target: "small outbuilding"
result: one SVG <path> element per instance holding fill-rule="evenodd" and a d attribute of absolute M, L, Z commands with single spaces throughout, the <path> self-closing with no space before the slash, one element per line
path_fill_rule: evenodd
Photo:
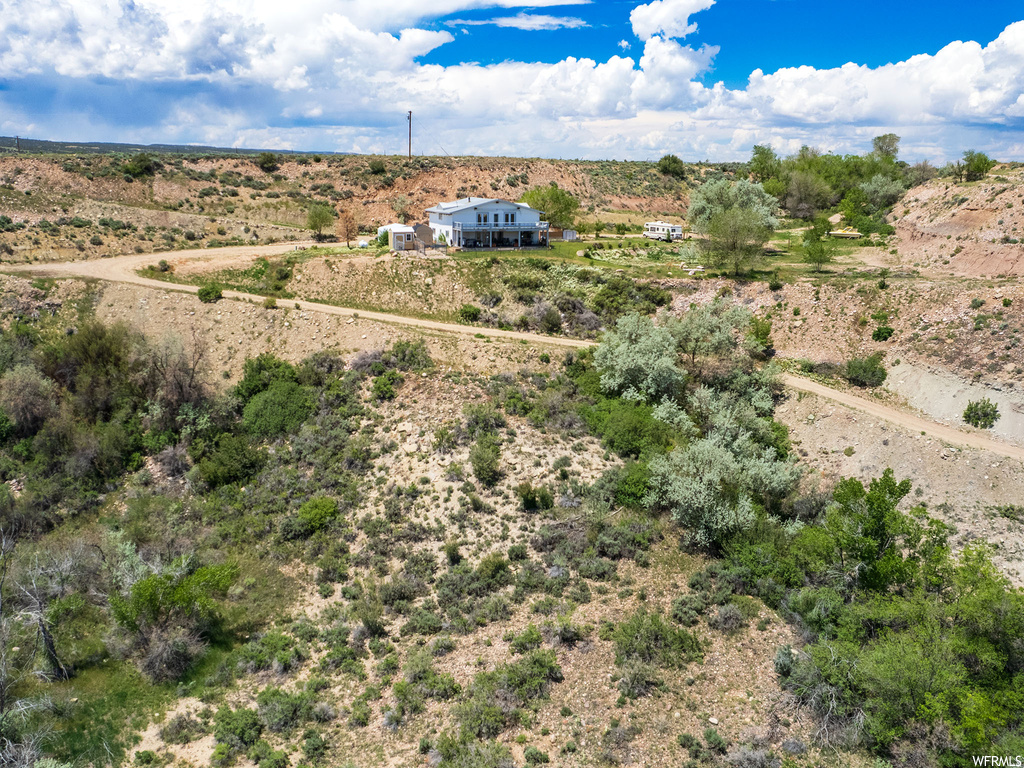
<path fill-rule="evenodd" d="M 414 228 L 406 225 L 392 225 L 388 230 L 389 247 L 395 251 L 407 251 L 416 249 L 416 237 Z"/>

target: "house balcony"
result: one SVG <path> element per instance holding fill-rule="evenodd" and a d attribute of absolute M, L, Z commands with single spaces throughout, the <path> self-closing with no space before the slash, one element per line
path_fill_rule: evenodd
<path fill-rule="evenodd" d="M 491 231 L 493 232 L 504 231 L 537 232 L 548 231 L 549 227 L 549 222 L 527 223 L 466 223 L 454 222 L 452 225 L 453 231 L 476 232 L 484 232 Z"/>
<path fill-rule="evenodd" d="M 480 248 L 484 249 L 505 248 L 511 249 L 544 247 L 548 245 L 549 223 L 544 222 L 525 224 L 496 224 L 492 223 L 482 224 L 464 224 L 455 222 L 452 228 L 452 243 L 460 248 L 473 249 Z"/>

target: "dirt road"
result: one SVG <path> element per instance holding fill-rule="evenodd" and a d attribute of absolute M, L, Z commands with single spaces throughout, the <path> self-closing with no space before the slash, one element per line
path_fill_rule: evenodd
<path fill-rule="evenodd" d="M 25 273 L 54 277 L 84 277 L 137 285 L 167 291 L 198 293 L 198 287 L 141 277 L 136 272 L 155 262 L 155 257 L 164 254 L 142 254 L 103 259 L 41 264 L 3 265 L 2 272 Z M 287 303 L 303 310 L 339 316 L 355 316 L 380 322 L 472 336 L 484 333 L 488 337 L 530 341 L 541 344 L 580 348 L 591 346 L 592 342 L 520 332 L 441 322 L 386 313 L 355 309 L 289 298 Z M 186 250 L 167 253 L 176 261 L 187 260 L 228 260 L 243 256 L 270 256 L 293 251 L 313 242 L 283 244 Z M 227 298 L 262 303 L 265 297 L 226 289 L 222 294 Z"/>
<path fill-rule="evenodd" d="M 787 374 L 782 377 L 787 386 L 819 395 L 874 416 L 950 443 L 984 449 L 1006 457 L 1024 461 L 1024 448 L 1004 443 L 976 433 L 964 432 L 945 425 L 939 424 L 856 395 L 836 390 L 803 378 Z M 154 254 L 141 254 L 106 259 L 32 265 L 4 265 L 4 272 L 29 273 L 58 277 L 85 277 L 132 284 L 168 291 L 196 293 L 199 288 L 140 277 L 136 271 L 154 262 Z M 552 346 L 584 348 L 593 344 L 588 341 L 513 331 L 489 329 L 378 312 L 359 310 L 296 299 L 295 304 L 303 310 L 341 316 L 356 316 L 380 322 L 426 329 L 440 332 L 474 336 L 485 331 L 488 337 L 521 340 Z M 257 256 L 278 255 L 312 243 L 292 243 L 285 244 L 231 247 L 216 250 L 202 249 L 172 252 L 175 260 L 222 260 L 248 255 Z M 262 303 L 265 297 L 234 291 L 224 291 L 224 297 Z"/>
<path fill-rule="evenodd" d="M 981 449 L 1010 458 L 1024 461 L 1024 448 L 994 440 L 982 434 L 965 432 L 901 411 L 866 398 L 833 389 L 801 377 L 785 374 L 781 377 L 787 386 L 824 397 L 870 415 L 910 429 L 924 433 L 949 443 Z"/>

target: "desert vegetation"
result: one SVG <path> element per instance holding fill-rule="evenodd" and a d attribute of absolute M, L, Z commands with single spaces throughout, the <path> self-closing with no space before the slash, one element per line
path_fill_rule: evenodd
<path fill-rule="evenodd" d="M 820 474 L 780 416 L 783 369 L 882 399 L 903 355 L 981 357 L 989 376 L 1012 367 L 1021 306 L 1007 281 L 944 283 L 890 262 L 905 189 L 936 175 L 958 193 L 980 188 L 992 166 L 975 152 L 943 170 L 898 161 L 898 137 L 881 136 L 866 155 L 837 157 L 806 148 L 788 159 L 759 146 L 748 164 L 693 165 L 671 155 L 647 164 L 474 160 L 470 174 L 456 160 L 295 156 L 46 158 L 63 183 L 97 180 L 131 190 L 176 190 L 166 210 L 191 217 L 181 230 L 79 210 L 71 188 L 45 200 L 69 208 L 53 225 L 26 214 L 23 174 L 7 168 L 2 200 L 24 197 L 0 222 L 4 256 L 19 258 L 75 237 L 87 253 L 154 252 L 144 276 L 200 288 L 173 315 L 209 317 L 210 333 L 144 335 L 130 323 L 101 321 L 116 301 L 89 285 L 72 301 L 59 280 L 42 278 L 5 293 L 0 351 L 0 739 L 5 761 L 20 765 L 254 765 L 264 768 L 381 765 L 479 766 L 656 764 L 937 766 L 1023 751 L 1020 698 L 1024 599 L 995 565 L 996 546 L 939 521 L 910 481 L 868 461 L 858 478 Z M 537 253 L 457 254 L 446 260 L 410 260 L 344 243 L 371 227 L 378 202 L 392 217 L 419 204 L 424 178 L 454 177 L 452 193 L 529 199 L 592 236 Z M 308 320 L 299 299 L 459 323 L 481 364 L 454 366 L 448 338 L 414 331 L 376 342 L 372 330 L 354 330 L 344 348 L 316 340 L 299 355 L 270 332 Z M 175 259 L 173 248 L 300 235 L 303 230 L 330 244 L 203 268 Z M 687 217 L 694 239 L 665 245 L 634 238 L 636 224 L 606 208 L 641 197 Z M 235 364 L 212 365 L 211 346 L 241 344 L 242 328 L 264 340 Z M 1001 409 L 990 399 L 971 399 L 962 420 L 981 429 L 998 429 Z M 863 244 L 838 243 L 827 234 L 837 213 L 868 236 Z M 991 513 L 1015 525 L 1020 505 L 1008 502 Z M 492 329 L 545 335 L 494 341 Z M 851 444 L 839 457 L 856 460 L 868 452 Z"/>

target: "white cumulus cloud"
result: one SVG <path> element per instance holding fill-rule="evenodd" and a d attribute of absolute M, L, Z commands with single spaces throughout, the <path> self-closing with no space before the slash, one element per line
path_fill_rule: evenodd
<path fill-rule="evenodd" d="M 746 159 L 753 144 L 768 143 L 787 154 L 806 142 L 827 151 L 866 151 L 873 135 L 893 131 L 903 136 L 903 155 L 941 162 L 970 146 L 1006 158 L 1020 157 L 1024 129 L 1024 20 L 1010 25 L 992 42 L 954 41 L 939 50 L 875 68 L 856 63 L 828 69 L 800 66 L 752 73 L 742 89 L 706 82 L 719 47 L 708 42 L 681 43 L 696 32 L 694 15 L 713 6 L 715 0 L 656 0 L 634 7 L 628 19 L 641 43 L 611 42 L 606 56 L 581 57 L 568 50 L 555 63 L 509 60 L 493 64 L 424 64 L 423 57 L 456 39 L 442 20 L 465 11 L 496 11 L 490 19 L 453 22 L 454 27 L 485 24 L 532 30 L 583 27 L 587 17 L 543 14 L 540 9 L 586 4 L 561 0 L 377 0 L 302 0 L 301 8 L 271 0 L 0 0 L 0 123 L 3 133 L 46 138 L 192 143 L 356 151 L 402 151 L 405 139 L 405 110 L 415 111 L 414 144 L 416 151 L 578 157 L 658 157 L 668 151 L 692 159 Z"/>
<path fill-rule="evenodd" d="M 714 6 L 715 0 L 653 0 L 653 2 L 637 6 L 631 11 L 630 18 L 634 34 L 642 40 L 647 40 L 656 35 L 674 38 L 683 38 L 697 31 L 699 25 L 690 21 L 689 16 Z"/>

